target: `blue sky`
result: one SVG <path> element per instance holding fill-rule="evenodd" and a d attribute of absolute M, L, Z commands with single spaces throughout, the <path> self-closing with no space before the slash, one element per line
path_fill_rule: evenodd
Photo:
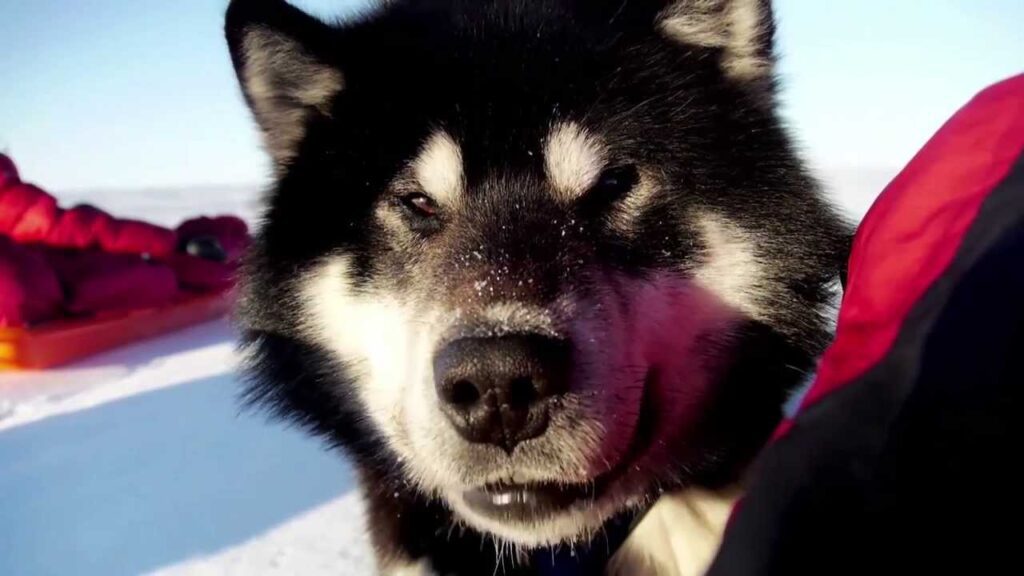
<path fill-rule="evenodd" d="M 0 148 L 15 157 L 25 177 L 55 191 L 263 182 L 269 172 L 253 127 L 239 95 L 220 31 L 226 0 L 93 0 L 0 0 Z M 818 164 L 829 166 L 901 166 L 942 122 L 974 93 L 993 82 L 1024 70 L 1024 0 L 862 0 L 855 2 L 808 0 L 776 0 L 786 113 L 806 155 Z M 362 0 L 295 0 L 296 4 L 323 15 L 349 11 Z"/>

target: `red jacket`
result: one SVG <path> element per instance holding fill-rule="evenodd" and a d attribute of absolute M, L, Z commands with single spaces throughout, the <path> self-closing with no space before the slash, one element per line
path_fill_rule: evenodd
<path fill-rule="evenodd" d="M 823 357 L 816 379 L 795 418 L 786 421 L 758 462 L 750 491 L 736 511 L 709 576 L 757 576 L 803 574 L 997 574 L 1018 563 L 1016 518 L 1024 503 L 1020 488 L 1019 439 L 1024 437 L 1024 222 L 1024 74 L 986 89 L 953 117 L 879 197 L 858 230 L 850 256 L 848 278 L 834 342 Z"/>

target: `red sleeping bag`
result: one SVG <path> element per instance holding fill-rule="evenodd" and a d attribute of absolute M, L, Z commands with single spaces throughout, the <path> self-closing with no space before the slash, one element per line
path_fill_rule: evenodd
<path fill-rule="evenodd" d="M 246 224 L 236 217 L 198 218 L 186 222 L 174 230 L 140 221 L 116 218 L 97 208 L 85 205 L 63 210 L 52 195 L 33 185 L 21 182 L 16 167 L 9 158 L 0 154 L 0 327 L 30 326 L 65 317 L 148 308 L 173 302 L 184 292 L 216 292 L 231 286 L 239 260 L 250 240 Z M 207 250 L 194 250 L 195 245 Z"/>
<path fill-rule="evenodd" d="M 17 326 L 34 324 L 60 316 L 62 311 L 64 295 L 56 274 L 41 251 L 20 246 L 5 236 L 0 235 L 0 326 Z"/>

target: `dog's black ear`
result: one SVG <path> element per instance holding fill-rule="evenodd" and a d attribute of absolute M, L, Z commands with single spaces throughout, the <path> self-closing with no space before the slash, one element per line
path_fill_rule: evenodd
<path fill-rule="evenodd" d="M 267 149 L 279 167 L 293 159 L 312 114 L 329 115 L 332 102 L 344 85 L 342 70 L 332 62 L 336 30 L 281 0 L 233 0 L 227 10 L 225 32 L 235 69 L 246 99 L 262 130 Z"/>
<path fill-rule="evenodd" d="M 771 0 L 669 0 L 669 6 L 659 14 L 658 25 L 663 35 L 680 43 L 719 50 L 722 68 L 728 77 L 741 81 L 758 81 L 772 78 L 775 64 L 774 47 L 775 24 Z"/>

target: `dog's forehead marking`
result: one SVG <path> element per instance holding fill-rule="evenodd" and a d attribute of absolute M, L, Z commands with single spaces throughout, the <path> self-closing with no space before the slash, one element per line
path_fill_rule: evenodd
<path fill-rule="evenodd" d="M 545 165 L 547 177 L 557 198 L 564 201 L 570 201 L 584 194 L 597 180 L 606 163 L 607 151 L 603 143 L 598 138 L 575 122 L 561 122 L 553 127 L 545 142 Z"/>
<path fill-rule="evenodd" d="M 424 192 L 439 203 L 451 204 L 457 201 L 464 192 L 465 180 L 462 151 L 458 143 L 445 131 L 436 131 L 428 137 L 412 164 L 413 175 Z"/>

